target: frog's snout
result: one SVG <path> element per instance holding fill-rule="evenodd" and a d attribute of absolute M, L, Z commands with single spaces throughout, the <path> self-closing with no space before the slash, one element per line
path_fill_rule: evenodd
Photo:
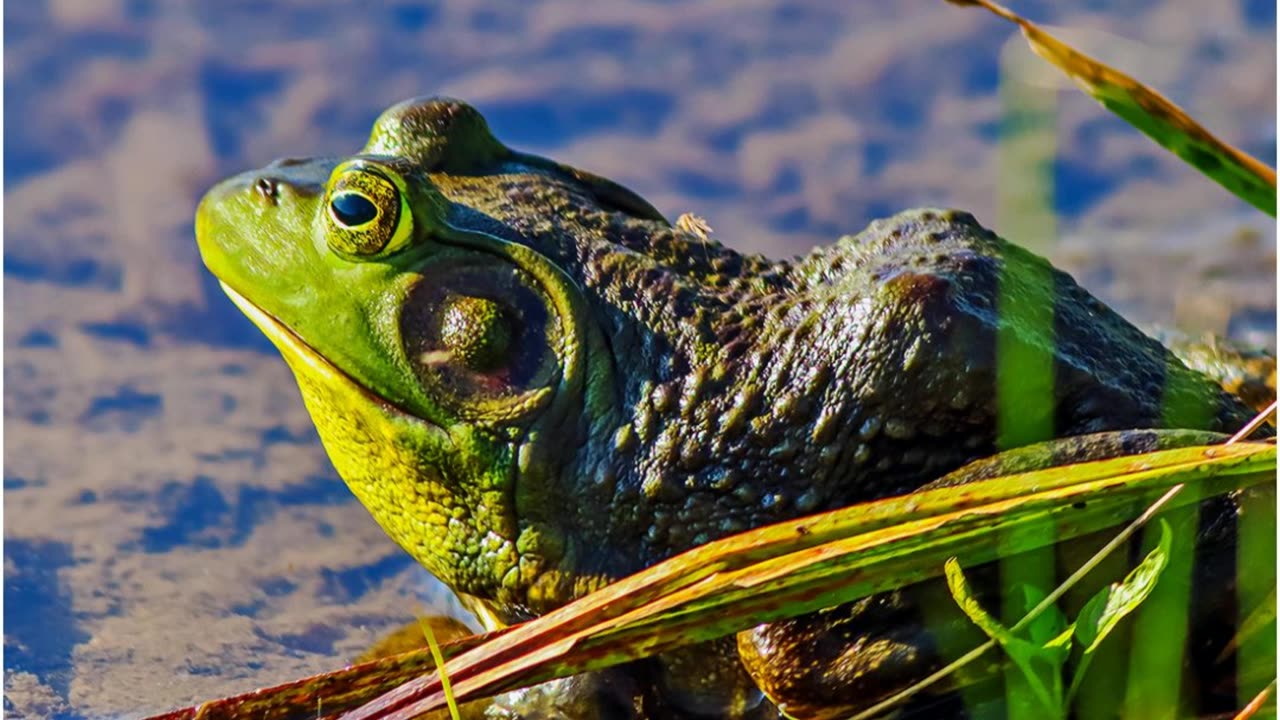
<path fill-rule="evenodd" d="M 325 184 L 332 166 L 327 164 L 317 168 L 313 161 L 291 158 L 286 158 L 275 161 L 254 173 L 248 185 L 259 200 L 274 205 L 281 201 L 281 196 L 286 194 L 294 198 L 312 198 L 323 194 Z"/>
<path fill-rule="evenodd" d="M 258 169 L 238 174 L 217 184 L 206 192 L 196 211 L 195 234 L 202 258 L 211 271 L 222 280 L 242 289 L 260 286 L 265 280 L 247 281 L 245 275 L 255 275 L 269 266 L 277 273 L 288 266 L 280 264 L 287 258 L 298 259 L 289 253 L 302 252 L 302 244 L 286 241 L 309 226 L 315 204 L 324 193 L 325 183 L 336 162 L 325 159 L 282 158 Z"/>
<path fill-rule="evenodd" d="M 255 205 L 275 206 L 293 200 L 303 200 L 317 197 L 323 193 L 326 181 L 335 164 L 333 160 L 325 159 L 285 157 L 277 159 L 258 169 L 242 173 L 219 183 L 208 192 L 201 203 L 201 208 L 210 205 L 249 202 Z"/>
<path fill-rule="evenodd" d="M 303 182 L 303 186 L 316 186 L 315 191 L 320 191 L 314 173 L 307 173 L 307 166 L 314 161 L 308 158 L 285 157 L 274 160 L 261 169 L 255 172 L 256 176 L 250 185 L 257 198 L 273 207 L 279 202 L 282 186 L 298 191 L 294 184 L 302 178 L 290 178 L 291 174 L 297 173 L 299 169 L 310 176 Z"/>

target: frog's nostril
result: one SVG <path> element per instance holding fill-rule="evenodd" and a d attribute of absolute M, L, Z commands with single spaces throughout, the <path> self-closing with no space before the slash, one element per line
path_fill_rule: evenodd
<path fill-rule="evenodd" d="M 278 158 L 269 164 L 270 167 L 290 167 L 304 164 L 309 161 L 304 158 L 284 157 L 286 158 Z"/>
<path fill-rule="evenodd" d="M 269 177 L 261 176 L 254 182 L 253 187 L 254 191 L 263 199 L 274 205 L 278 197 L 279 188 L 277 181 Z"/>

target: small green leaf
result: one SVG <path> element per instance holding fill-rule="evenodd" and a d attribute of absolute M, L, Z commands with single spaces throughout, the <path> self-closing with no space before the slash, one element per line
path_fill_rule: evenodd
<path fill-rule="evenodd" d="M 947 583 L 953 597 L 963 612 L 987 635 L 1001 644 L 1013 639 L 1011 633 L 998 621 L 983 609 L 978 601 L 973 595 L 957 559 L 953 556 L 944 563 L 944 572 Z"/>
<path fill-rule="evenodd" d="M 1055 717 L 1060 717 L 1064 708 L 1062 696 L 1061 670 L 1066 657 L 1065 647 L 1049 649 L 1025 640 L 1010 635 L 1004 640 L 997 641 L 1026 678 L 1028 685 L 1046 709 Z"/>
<path fill-rule="evenodd" d="M 985 633 L 998 643 L 1026 678 L 1028 685 L 1045 708 L 1055 716 L 1061 715 L 1062 704 L 1061 669 L 1067 655 L 1067 647 L 1060 645 L 1045 645 L 1015 637 L 1009 630 L 983 609 L 973 594 L 955 557 L 948 559 L 944 565 L 944 575 L 952 595 L 963 612 Z M 1059 611 L 1057 619 L 1041 623 L 1038 617 L 1032 624 L 1039 623 L 1049 642 L 1056 642 L 1051 630 L 1056 622 L 1066 624 Z M 1034 597 L 1035 590 L 1026 594 L 1028 598 Z M 1038 598 L 1029 605 L 1034 608 Z"/>
<path fill-rule="evenodd" d="M 1030 640 L 1035 644 L 1047 648 L 1061 643 L 1061 636 L 1067 627 L 1067 622 L 1064 614 L 1055 604 L 1048 607 L 1040 615 L 1033 619 L 1026 628 Z M 1021 589 L 1024 597 L 1022 610 L 1024 614 L 1028 613 L 1040 604 L 1045 598 L 1045 593 L 1037 587 L 1027 584 L 1021 584 Z"/>
<path fill-rule="evenodd" d="M 1073 624 L 1066 627 L 1060 634 L 1042 645 L 1046 648 L 1063 648 L 1065 652 L 1070 650 L 1071 644 L 1075 631 L 1075 625 Z"/>
<path fill-rule="evenodd" d="M 1108 606 L 1114 586 L 1109 585 L 1098 592 L 1082 607 L 1075 624 L 1075 633 L 1086 653 L 1091 653 L 1101 641 L 1105 633 L 1101 631 L 1103 614 Z"/>
<path fill-rule="evenodd" d="M 1089 600 L 1081 611 L 1075 624 L 1076 632 L 1086 655 L 1093 653 L 1119 621 L 1136 609 L 1151 592 L 1167 564 L 1172 538 L 1171 531 L 1167 522 L 1160 519 L 1160 539 L 1156 548 L 1152 550 L 1140 564 L 1130 572 L 1122 582 L 1113 583 Z"/>

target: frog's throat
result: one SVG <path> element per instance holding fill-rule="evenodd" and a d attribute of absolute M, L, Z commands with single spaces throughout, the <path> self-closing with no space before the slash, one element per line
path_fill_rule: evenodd
<path fill-rule="evenodd" d="M 333 365 L 280 321 L 222 281 L 224 291 L 246 316 L 272 341 L 290 367 L 329 458 L 350 490 L 390 537 L 421 564 L 451 586 L 468 585 L 467 580 L 508 572 L 519 563 L 513 543 L 500 543 L 501 547 L 489 548 L 490 565 L 481 569 L 463 544 L 451 543 L 449 535 L 441 532 L 443 516 L 423 519 L 405 506 L 447 507 L 447 493 L 434 462 L 418 462 L 425 448 L 447 448 L 452 442 L 447 431 L 384 400 Z M 515 524 L 510 518 L 496 518 L 499 526 Z"/>
<path fill-rule="evenodd" d="M 225 293 L 275 345 L 291 369 L 328 455 L 342 479 L 387 534 L 417 561 L 456 591 L 545 610 L 601 585 L 608 580 L 559 572 L 558 534 L 538 523 L 520 522 L 510 498 L 495 499 L 493 492 L 507 492 L 498 480 L 478 490 L 487 497 L 457 495 L 458 484 L 446 482 L 448 459 L 458 453 L 458 442 L 466 444 L 465 428 L 457 438 L 447 429 L 386 401 L 333 365 L 280 321 L 222 282 Z M 487 507 L 489 511 L 476 514 L 477 507 Z"/>
<path fill-rule="evenodd" d="M 339 386 L 358 394 L 366 401 L 377 406 L 387 414 L 413 420 L 443 432 L 444 430 L 425 419 L 409 412 L 379 396 L 331 363 L 284 324 L 243 296 L 224 281 L 219 280 L 219 284 L 231 300 L 251 322 L 261 330 L 279 351 L 297 376 L 320 381 L 331 386 Z"/>

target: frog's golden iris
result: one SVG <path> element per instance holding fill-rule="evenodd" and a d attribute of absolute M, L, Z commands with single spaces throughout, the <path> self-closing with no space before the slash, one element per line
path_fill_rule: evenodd
<path fill-rule="evenodd" d="M 334 171 L 329 184 L 324 234 L 331 249 L 339 255 L 351 259 L 367 259 L 389 255 L 405 247 L 411 238 L 413 230 L 413 216 L 406 193 L 401 190 L 403 182 L 399 177 L 360 161 L 339 165 Z"/>

